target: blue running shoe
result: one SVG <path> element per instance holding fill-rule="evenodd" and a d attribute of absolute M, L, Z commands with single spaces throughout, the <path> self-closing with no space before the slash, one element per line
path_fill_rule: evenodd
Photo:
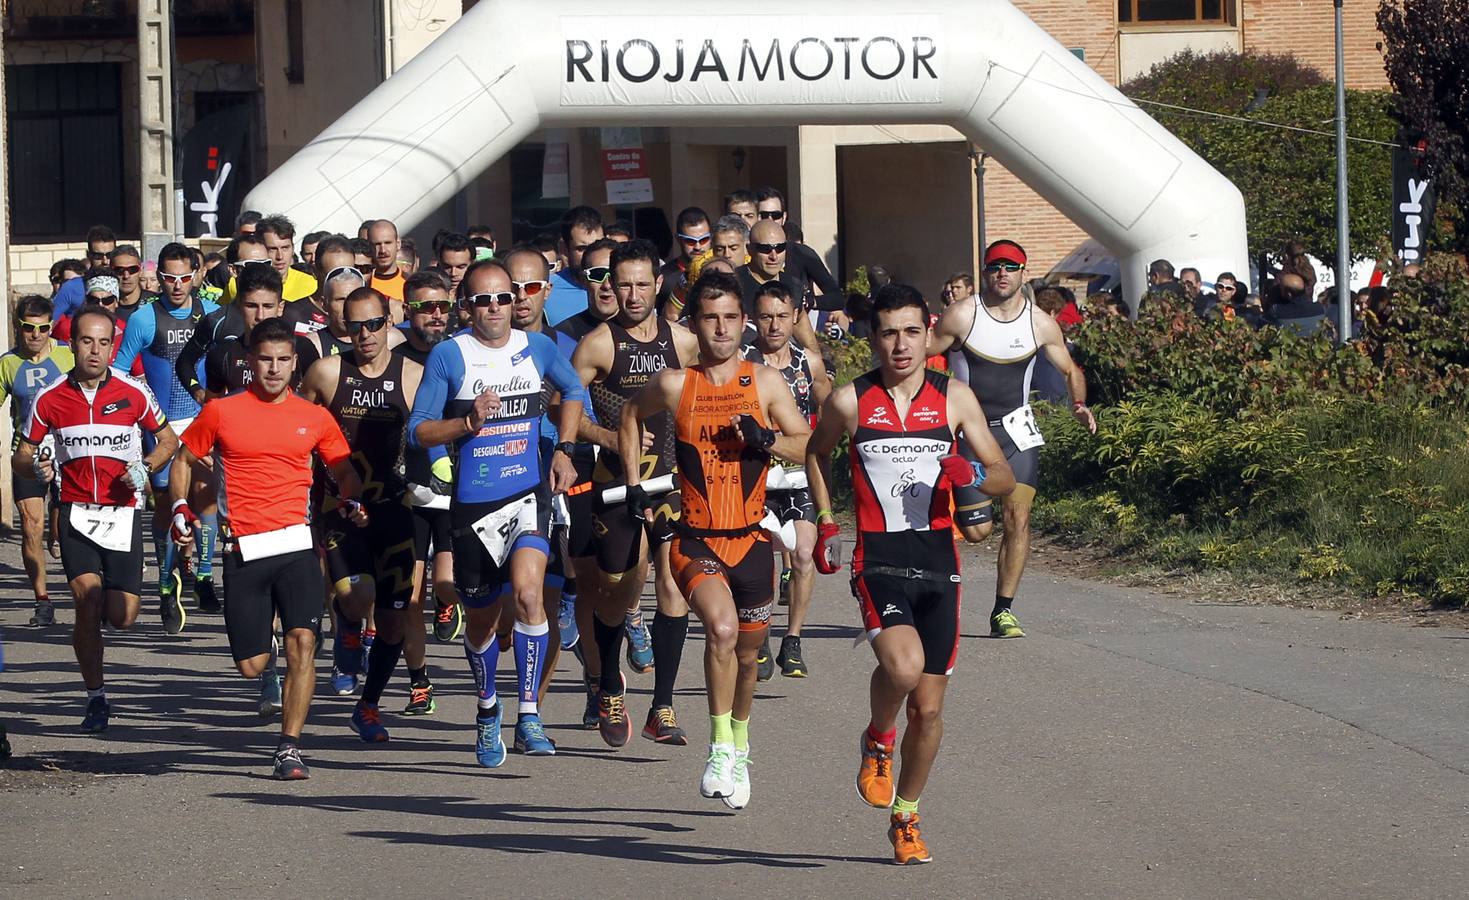
<path fill-rule="evenodd" d="M 97 696 L 89 699 L 86 710 L 86 714 L 81 724 L 81 728 L 84 732 L 97 733 L 107 730 L 109 724 L 110 710 L 110 705 L 104 696 Z"/>
<path fill-rule="evenodd" d="M 353 731 L 358 734 L 363 742 L 370 743 L 388 742 L 389 738 L 389 732 L 382 726 L 378 707 L 359 701 L 350 720 L 350 726 Z"/>
<path fill-rule="evenodd" d="M 556 745 L 546 734 L 541 722 L 537 716 L 526 715 L 519 718 L 515 730 L 514 747 L 518 752 L 531 756 L 551 756 L 556 754 Z"/>
<path fill-rule="evenodd" d="M 651 644 L 651 637 L 640 610 L 628 612 L 625 618 L 625 632 L 627 640 L 626 657 L 631 668 L 638 673 L 646 673 L 654 667 L 654 656 Z"/>
<path fill-rule="evenodd" d="M 351 696 L 357 692 L 359 684 L 358 675 L 345 673 L 334 666 L 331 673 L 330 680 L 331 689 L 339 696 Z"/>
<path fill-rule="evenodd" d="M 501 707 L 498 703 L 490 710 L 480 710 L 476 718 L 477 737 L 475 749 L 477 760 L 483 767 L 496 768 L 504 763 L 507 753 L 501 734 Z"/>
<path fill-rule="evenodd" d="M 560 635 L 560 645 L 562 650 L 570 650 L 578 643 L 579 633 L 575 613 L 576 597 L 563 595 L 560 599 L 558 609 L 558 624 Z"/>

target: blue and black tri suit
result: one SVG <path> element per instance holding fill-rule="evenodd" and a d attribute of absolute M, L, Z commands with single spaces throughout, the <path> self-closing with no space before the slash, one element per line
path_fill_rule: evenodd
<path fill-rule="evenodd" d="M 419 447 L 417 428 L 425 422 L 466 417 L 480 393 L 490 389 L 500 397 L 501 407 L 478 431 L 452 442 L 449 455 L 455 470 L 450 508 L 456 582 L 466 606 L 477 609 L 494 602 L 508 576 L 508 556 L 519 548 L 534 548 L 548 554 L 549 494 L 541 438 L 548 386 L 561 395 L 561 403 L 584 403 L 587 394 L 570 362 L 547 336 L 513 329 L 505 346 L 491 349 L 470 333 L 459 334 L 439 344 L 429 354 L 408 427 L 410 446 Z"/>

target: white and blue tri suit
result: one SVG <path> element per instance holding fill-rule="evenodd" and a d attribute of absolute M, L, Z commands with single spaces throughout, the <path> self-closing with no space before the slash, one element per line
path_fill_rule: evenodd
<path fill-rule="evenodd" d="M 546 405 L 546 386 L 561 394 L 562 402 L 585 402 L 586 393 L 577 374 L 549 336 L 512 329 L 505 347 L 489 348 L 471 333 L 457 335 L 439 344 L 429 354 L 408 427 L 410 445 L 418 448 L 417 428 L 425 422 L 466 417 L 480 393 L 490 389 L 500 397 L 500 408 L 478 431 L 452 442 L 449 455 L 455 470 L 450 510 L 455 558 L 455 581 L 468 608 L 482 607 L 495 601 L 501 583 L 507 580 L 509 555 L 524 546 L 548 553 L 549 493 L 542 455 L 542 419 Z"/>
<path fill-rule="evenodd" d="M 509 559 L 517 549 L 533 549 L 549 556 L 550 497 L 542 461 L 541 431 L 548 386 L 561 394 L 562 403 L 585 403 L 586 393 L 574 369 L 548 336 L 512 329 L 504 347 L 489 348 L 472 333 L 456 335 L 435 347 L 429 354 L 408 426 L 410 446 L 420 447 L 416 431 L 425 422 L 466 417 L 478 396 L 489 389 L 500 397 L 500 408 L 475 431 L 451 443 L 450 459 L 455 469 L 450 510 L 455 583 L 465 607 L 476 610 L 494 606 L 509 578 Z M 537 691 L 549 649 L 549 622 L 530 624 L 517 617 L 512 638 L 515 653 L 520 717 L 538 715 Z M 497 707 L 494 678 L 499 644 L 492 631 L 482 646 L 473 646 L 466 634 L 465 651 L 476 685 L 481 719 Z"/>

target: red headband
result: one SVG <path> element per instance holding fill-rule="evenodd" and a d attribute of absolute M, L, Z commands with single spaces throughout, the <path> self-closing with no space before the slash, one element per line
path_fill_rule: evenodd
<path fill-rule="evenodd" d="M 1023 266 L 1028 261 L 1025 252 L 1016 244 L 1005 242 L 998 242 L 987 251 L 983 264 L 987 266 L 1000 261 L 1009 261 Z"/>

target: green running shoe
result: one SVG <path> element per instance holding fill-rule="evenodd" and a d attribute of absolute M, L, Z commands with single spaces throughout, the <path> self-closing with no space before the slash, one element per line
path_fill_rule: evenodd
<path fill-rule="evenodd" d="M 991 637 L 1002 638 L 1023 638 L 1025 634 L 1012 612 L 1008 610 L 1003 610 L 991 617 Z"/>

